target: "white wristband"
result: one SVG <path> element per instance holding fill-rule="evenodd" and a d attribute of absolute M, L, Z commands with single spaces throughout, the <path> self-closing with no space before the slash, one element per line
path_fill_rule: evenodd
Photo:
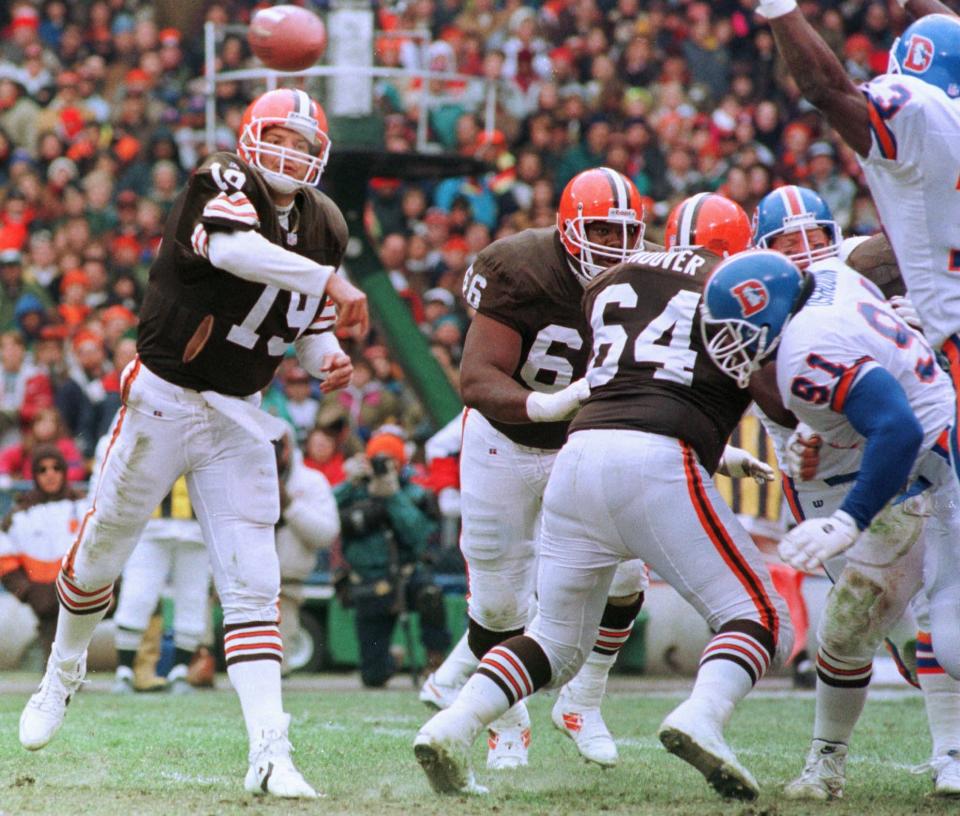
<path fill-rule="evenodd" d="M 757 8 L 757 13 L 769 20 L 783 16 L 797 8 L 797 4 L 796 0 L 760 0 L 759 4 Z"/>

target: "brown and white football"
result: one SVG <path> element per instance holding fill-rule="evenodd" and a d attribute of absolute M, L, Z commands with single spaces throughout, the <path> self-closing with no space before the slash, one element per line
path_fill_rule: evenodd
<path fill-rule="evenodd" d="M 294 5 L 277 5 L 257 12 L 252 18 L 247 37 L 254 54 L 269 68 L 281 71 L 299 71 L 313 66 L 323 54 L 327 43 L 327 36 L 323 21 L 311 11 Z"/>

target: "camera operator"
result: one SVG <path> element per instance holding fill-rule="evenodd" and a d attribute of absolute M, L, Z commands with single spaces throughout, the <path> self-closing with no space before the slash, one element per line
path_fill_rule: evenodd
<path fill-rule="evenodd" d="M 442 594 L 423 560 L 429 540 L 437 531 L 435 499 L 429 492 L 410 482 L 404 439 L 400 428 L 385 425 L 372 436 L 363 455 L 359 454 L 345 464 L 349 479 L 335 488 L 334 493 L 340 513 L 342 548 L 347 567 L 339 572 L 336 581 L 338 596 L 345 607 L 354 606 L 361 661 L 360 669 L 363 685 L 370 687 L 382 687 L 397 669 L 390 651 L 391 636 L 399 617 L 408 611 L 419 611 L 421 638 L 431 665 L 438 665 L 450 643 L 450 634 L 446 627 Z"/>
<path fill-rule="evenodd" d="M 340 531 L 337 509 L 329 483 L 323 474 L 304 465 L 302 455 L 287 434 L 275 443 L 279 480 L 281 514 L 276 530 L 276 540 L 281 576 L 280 605 L 280 632 L 285 645 L 282 669 L 284 676 L 299 667 L 289 665 L 288 657 L 297 653 L 295 645 L 301 634 L 299 612 L 304 599 L 304 582 L 316 567 L 318 552 L 334 543 Z"/>

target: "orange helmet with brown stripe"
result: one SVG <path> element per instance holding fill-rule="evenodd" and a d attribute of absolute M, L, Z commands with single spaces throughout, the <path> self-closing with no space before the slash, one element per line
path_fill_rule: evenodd
<path fill-rule="evenodd" d="M 668 218 L 664 239 L 667 249 L 690 248 L 702 248 L 724 258 L 742 251 L 750 246 L 752 229 L 749 217 L 737 203 L 718 194 L 700 193 L 686 199 L 673 208 Z"/>
<path fill-rule="evenodd" d="M 300 186 L 315 186 L 319 181 L 327 161 L 330 147 L 325 112 L 304 90 L 285 88 L 269 91 L 256 98 L 247 108 L 242 118 L 237 151 L 243 160 L 260 171 L 271 188 L 280 193 L 292 193 Z M 309 146 L 308 152 L 267 142 L 264 138 L 271 127 L 283 127 L 302 135 Z"/>
<path fill-rule="evenodd" d="M 643 208 L 638 190 L 629 178 L 610 168 L 600 167 L 581 172 L 568 183 L 562 193 L 557 215 L 557 227 L 562 242 L 571 260 L 571 267 L 581 282 L 586 283 L 608 267 L 625 260 L 633 253 L 643 248 Z M 609 243 L 588 238 L 588 227 L 593 222 L 603 222 L 613 231 Z"/>

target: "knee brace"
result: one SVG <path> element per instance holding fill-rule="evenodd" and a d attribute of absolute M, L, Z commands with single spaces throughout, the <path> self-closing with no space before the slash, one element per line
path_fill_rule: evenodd
<path fill-rule="evenodd" d="M 468 622 L 468 645 L 471 651 L 477 659 L 482 659 L 487 651 L 512 637 L 520 636 L 525 631 L 522 627 L 506 631 L 494 631 L 486 628 L 469 617 Z"/>

